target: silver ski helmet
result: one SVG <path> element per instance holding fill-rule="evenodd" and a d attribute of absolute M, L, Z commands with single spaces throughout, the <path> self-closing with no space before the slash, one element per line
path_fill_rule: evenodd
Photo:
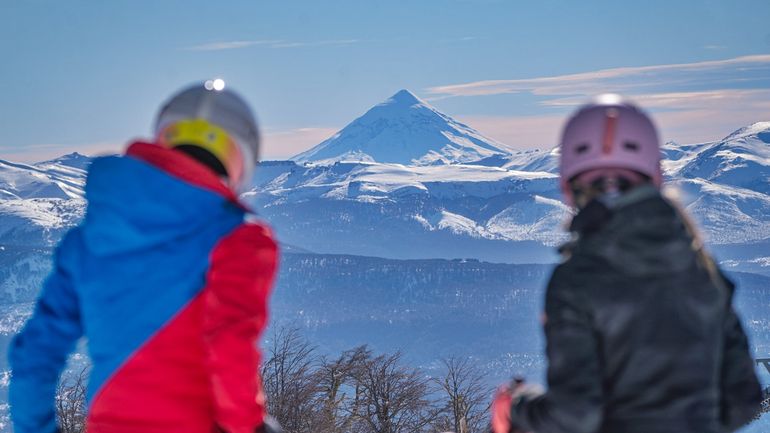
<path fill-rule="evenodd" d="M 589 171 L 608 169 L 627 169 L 641 174 L 649 178 L 655 186 L 660 186 L 662 181 L 660 145 L 657 130 L 651 119 L 637 106 L 617 95 L 605 94 L 597 97 L 594 101 L 579 108 L 568 120 L 563 130 L 560 143 L 560 178 L 561 188 L 568 202 L 572 204 L 573 198 L 569 183 L 578 176 Z"/>
<path fill-rule="evenodd" d="M 157 144 L 167 147 L 192 146 L 206 150 L 221 163 L 228 178 L 227 183 L 235 192 L 241 192 L 250 182 L 254 169 L 258 162 L 260 141 L 258 127 L 253 112 L 243 98 L 233 91 L 226 88 L 223 80 L 217 79 L 193 85 L 182 90 L 175 94 L 165 102 L 157 115 L 154 130 Z"/>

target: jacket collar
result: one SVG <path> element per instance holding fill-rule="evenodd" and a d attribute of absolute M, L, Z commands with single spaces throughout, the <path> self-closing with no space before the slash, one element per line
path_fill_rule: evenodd
<path fill-rule="evenodd" d="M 244 210 L 250 213 L 252 212 L 237 196 L 233 191 L 224 184 L 218 175 L 204 165 L 182 152 L 160 146 L 152 143 L 138 141 L 128 145 L 125 155 L 135 158 L 147 163 L 171 175 L 200 188 L 217 193 Z"/>
<path fill-rule="evenodd" d="M 645 185 L 637 188 L 627 193 L 617 197 L 600 197 L 595 199 L 590 202 L 582 209 L 575 216 L 571 222 L 569 230 L 574 233 L 585 234 L 596 231 L 606 224 L 616 213 L 620 212 L 625 208 L 633 205 L 656 197 L 660 197 L 660 191 L 652 185 Z"/>

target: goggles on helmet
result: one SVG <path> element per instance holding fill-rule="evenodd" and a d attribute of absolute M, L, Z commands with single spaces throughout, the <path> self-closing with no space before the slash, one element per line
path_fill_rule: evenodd
<path fill-rule="evenodd" d="M 207 151 L 221 164 L 226 174 L 228 184 L 232 187 L 236 187 L 240 184 L 243 177 L 243 156 L 238 145 L 224 129 L 204 119 L 179 120 L 164 127 L 157 136 L 157 143 L 163 147 L 172 148 L 178 148 L 184 146 L 192 146 Z"/>

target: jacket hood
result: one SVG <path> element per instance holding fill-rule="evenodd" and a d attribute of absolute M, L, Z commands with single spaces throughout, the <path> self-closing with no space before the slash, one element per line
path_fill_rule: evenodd
<path fill-rule="evenodd" d="M 88 249 L 98 255 L 111 255 L 158 246 L 169 241 L 194 234 L 213 221 L 225 218 L 243 218 L 244 210 L 231 200 L 219 193 L 185 181 L 149 163 L 131 156 L 109 156 L 95 159 L 89 169 L 85 192 L 88 203 L 84 222 L 81 226 L 84 240 Z"/>

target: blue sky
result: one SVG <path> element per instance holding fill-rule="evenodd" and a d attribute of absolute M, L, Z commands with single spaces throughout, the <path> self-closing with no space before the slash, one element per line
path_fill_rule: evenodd
<path fill-rule="evenodd" d="M 666 140 L 691 142 L 717 139 L 746 124 L 770 118 L 770 2 L 765 0 L 711 1 L 582 2 L 546 0 L 526 2 L 504 0 L 272 1 L 55 1 L 0 1 L 0 131 L 0 158 L 32 162 L 76 150 L 86 153 L 120 150 L 131 138 L 148 137 L 157 106 L 179 87 L 200 80 L 221 76 L 251 102 L 263 128 L 266 158 L 286 158 L 321 141 L 372 106 L 405 87 L 443 111 L 513 148 L 548 147 L 556 144 L 560 123 L 575 105 L 604 90 L 628 93 L 653 112 Z"/>

